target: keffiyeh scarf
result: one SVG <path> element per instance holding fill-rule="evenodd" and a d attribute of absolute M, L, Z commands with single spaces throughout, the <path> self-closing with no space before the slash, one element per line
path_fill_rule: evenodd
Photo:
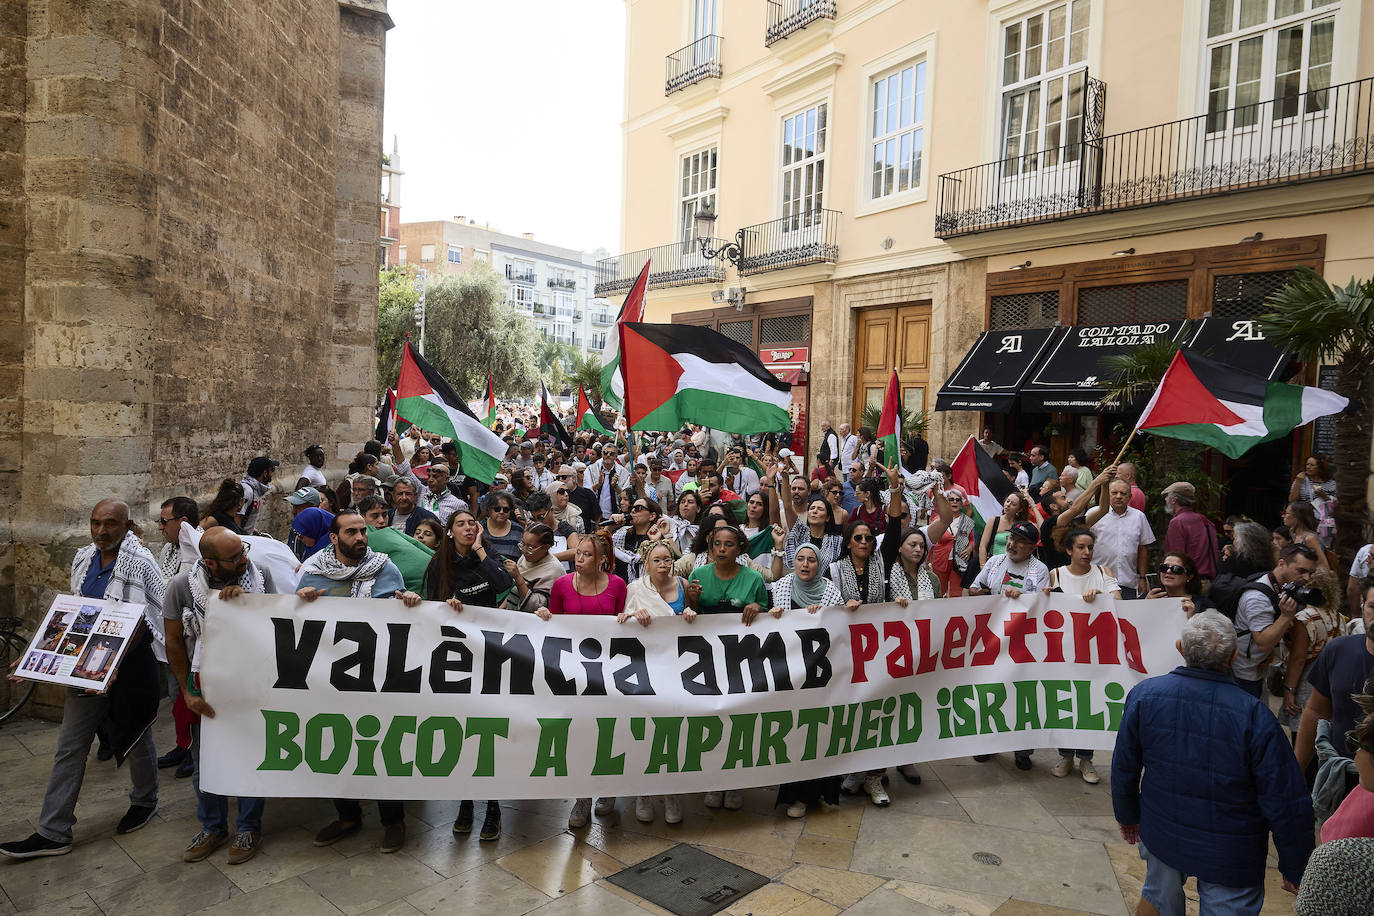
<path fill-rule="evenodd" d="M 165 660 L 164 646 L 165 640 L 161 623 L 161 609 L 165 591 L 165 581 L 158 562 L 132 532 L 126 532 L 118 553 L 111 576 L 103 597 L 111 601 L 143 604 L 144 614 L 155 639 L 155 653 L 161 660 Z M 91 564 L 98 558 L 99 550 L 93 542 L 79 550 L 72 562 L 70 582 L 70 593 L 78 596 Z"/>
<path fill-rule="evenodd" d="M 339 561 L 333 548 L 315 553 L 303 563 L 300 570 L 302 577 L 307 574 L 314 574 L 336 581 L 349 581 L 351 586 L 350 597 L 357 598 L 370 598 L 376 579 L 388 561 L 387 555 L 368 550 L 362 560 L 355 566 L 348 566 Z"/>
<path fill-rule="evenodd" d="M 830 566 L 831 576 L 839 586 L 845 600 L 861 600 L 858 575 L 852 560 L 846 556 Z M 867 603 L 882 603 L 885 599 L 885 590 L 886 580 L 880 557 L 870 556 L 864 575 L 866 579 L 867 591 Z"/>

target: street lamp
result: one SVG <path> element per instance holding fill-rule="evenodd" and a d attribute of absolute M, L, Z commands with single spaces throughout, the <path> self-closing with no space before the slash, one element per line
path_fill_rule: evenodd
<path fill-rule="evenodd" d="M 419 296 L 415 306 L 415 320 L 418 326 L 418 351 L 423 357 L 424 349 L 426 314 L 427 270 L 423 268 L 419 268 L 414 278 L 414 284 Z"/>
<path fill-rule="evenodd" d="M 739 267 L 742 256 L 742 248 L 744 233 L 742 229 L 738 231 L 734 242 L 724 242 L 719 248 L 712 250 L 709 245 L 713 237 L 716 215 L 710 207 L 698 208 L 694 216 L 694 232 L 702 258 L 709 260 L 721 257 Z"/>

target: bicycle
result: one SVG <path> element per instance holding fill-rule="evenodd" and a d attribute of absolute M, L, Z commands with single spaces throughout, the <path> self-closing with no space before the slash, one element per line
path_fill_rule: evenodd
<path fill-rule="evenodd" d="M 37 682 L 30 680 L 15 682 L 6 679 L 11 664 L 22 657 L 28 648 L 29 639 L 21 633 L 22 619 L 16 616 L 0 617 L 0 725 L 15 716 L 28 701 L 36 689 Z"/>

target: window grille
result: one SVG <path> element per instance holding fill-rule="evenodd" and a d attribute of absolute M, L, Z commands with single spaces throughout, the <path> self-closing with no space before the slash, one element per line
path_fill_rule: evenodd
<path fill-rule="evenodd" d="M 721 322 L 718 328 L 719 332 L 730 339 L 747 347 L 753 347 L 754 329 L 754 323 L 751 319 L 746 321 Z"/>
<path fill-rule="evenodd" d="M 1059 291 L 1047 291 L 997 296 L 991 298 L 990 329 L 1000 329 L 1052 327 L 1058 321 Z"/>
<path fill-rule="evenodd" d="M 1266 311 L 1265 300 L 1285 285 L 1293 275 L 1293 271 L 1284 270 L 1260 273 L 1224 275 L 1214 278 L 1211 312 L 1215 318 L 1253 318 Z"/>
<path fill-rule="evenodd" d="M 1175 280 L 1116 286 L 1084 288 L 1079 291 L 1077 325 L 1084 326 L 1120 325 L 1181 320 L 1187 317 L 1188 280 Z"/>
<path fill-rule="evenodd" d="M 760 322 L 760 347 L 786 343 L 799 344 L 810 343 L 810 316 L 805 314 L 792 315 L 762 318 Z"/>

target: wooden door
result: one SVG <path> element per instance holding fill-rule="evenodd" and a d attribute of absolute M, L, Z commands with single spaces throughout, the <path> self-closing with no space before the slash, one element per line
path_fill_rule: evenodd
<path fill-rule="evenodd" d="M 897 369 L 904 408 L 913 414 L 926 409 L 929 382 L 931 305 L 926 303 L 867 309 L 860 312 L 856 341 L 856 369 L 851 422 L 857 429 L 865 406 L 871 404 L 881 409 L 891 371 Z"/>

